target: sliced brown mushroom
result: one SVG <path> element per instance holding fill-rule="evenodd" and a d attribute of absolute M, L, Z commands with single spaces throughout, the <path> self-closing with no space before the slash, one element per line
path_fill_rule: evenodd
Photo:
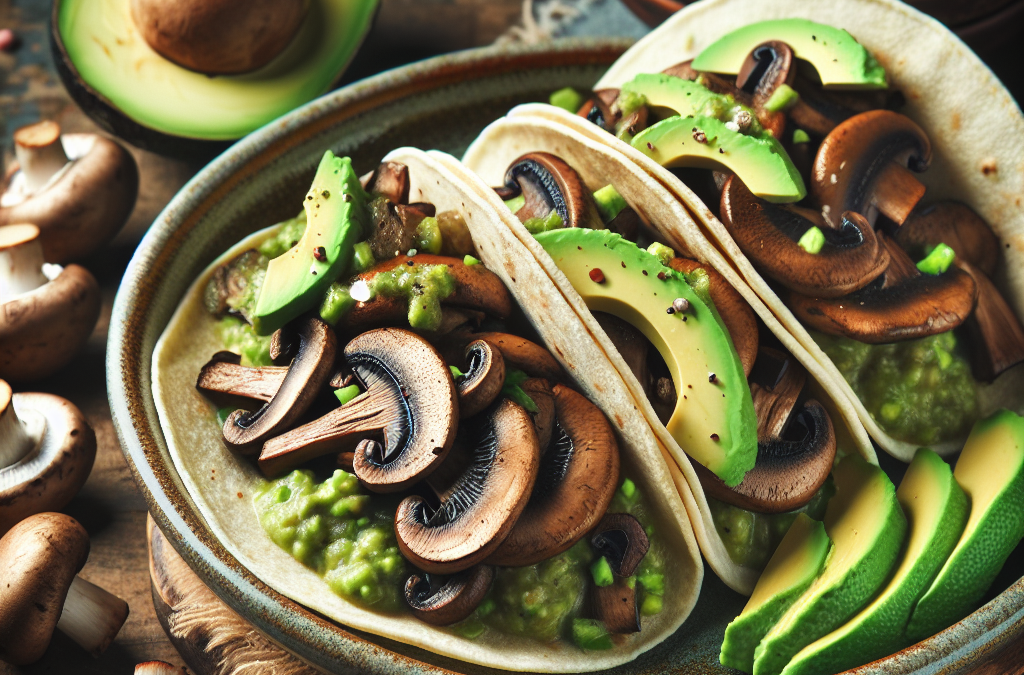
<path fill-rule="evenodd" d="M 965 204 L 951 201 L 942 201 L 913 213 L 895 233 L 895 240 L 909 253 L 923 257 L 931 247 L 944 243 L 953 249 L 958 260 L 967 262 L 991 278 L 999 258 L 999 241 L 986 222 Z"/>
<path fill-rule="evenodd" d="M 231 352 L 223 351 L 215 354 L 208 363 L 202 367 L 195 387 L 216 402 L 219 407 L 248 407 L 255 401 L 269 403 L 280 389 L 290 368 L 277 366 L 259 367 L 246 367 L 240 365 L 240 356 Z"/>
<path fill-rule="evenodd" d="M 523 566 L 532 565 L 552 557 L 568 549 L 583 537 L 604 515 L 614 495 L 619 475 L 619 451 L 613 429 L 600 409 L 580 394 L 563 385 L 554 386 L 557 427 L 555 442 L 541 460 L 539 474 L 527 506 L 504 541 L 486 560 L 490 564 L 501 566 Z"/>
<path fill-rule="evenodd" d="M 369 193 L 382 196 L 396 204 L 408 204 L 410 189 L 408 167 L 402 163 L 389 161 L 381 163 L 363 186 Z"/>
<path fill-rule="evenodd" d="M 40 513 L 21 521 L 0 539 L 0 569 L 4 570 L 4 583 L 0 584 L 0 659 L 16 665 L 33 663 L 43 656 L 56 627 L 94 656 L 98 656 L 109 646 L 127 618 L 129 611 L 127 603 L 95 585 L 76 576 L 88 558 L 90 543 L 85 529 L 71 517 L 57 513 Z"/>
<path fill-rule="evenodd" d="M 477 340 L 467 345 L 465 357 L 469 367 L 464 374 L 456 383 L 459 402 L 460 419 L 466 419 L 478 413 L 491 404 L 501 391 L 505 380 L 505 366 L 500 351 L 492 344 L 482 340 Z"/>
<path fill-rule="evenodd" d="M 730 176 L 721 195 L 721 219 L 741 250 L 764 274 L 786 287 L 797 292 L 823 298 L 841 297 L 865 287 L 884 272 L 889 262 L 888 252 L 880 245 L 873 229 L 861 215 L 845 211 L 835 223 L 826 224 L 819 214 L 800 207 L 770 203 L 753 195 L 737 176 Z M 818 227 L 826 239 L 819 253 L 810 253 L 799 245 L 800 238 L 812 227 Z"/>
<path fill-rule="evenodd" d="M 978 297 L 978 287 L 970 275 L 954 266 L 940 275 L 921 274 L 905 252 L 889 238 L 878 232 L 878 237 L 889 252 L 890 262 L 888 269 L 881 277 L 861 290 L 841 298 L 829 299 L 791 293 L 787 304 L 793 313 L 804 325 L 828 334 L 848 337 L 858 341 L 873 344 L 887 343 L 929 336 L 956 328 L 970 316 Z"/>
<path fill-rule="evenodd" d="M 336 348 L 336 338 L 332 329 L 319 318 L 311 317 L 289 325 L 287 329 L 294 332 L 297 343 L 296 354 L 276 394 L 271 400 L 255 411 L 236 410 L 229 415 L 223 427 L 223 438 L 229 446 L 240 452 L 256 452 L 264 441 L 280 433 L 299 418 L 315 399 L 319 391 L 330 377 L 334 363 Z"/>
<path fill-rule="evenodd" d="M 529 414 L 521 406 L 503 398 L 485 413 L 468 420 L 459 431 L 461 445 L 470 449 L 471 459 L 460 476 L 439 498 L 439 505 L 434 509 L 420 496 L 409 496 L 400 503 L 395 518 L 395 528 L 399 547 L 405 557 L 417 567 L 430 573 L 451 574 L 467 569 L 484 560 L 502 543 L 525 508 L 537 477 L 540 460 L 538 440 Z"/>
<path fill-rule="evenodd" d="M 0 536 L 28 516 L 47 511 L 57 511 L 66 506 L 82 487 L 92 468 L 96 450 L 95 434 L 77 407 L 65 399 L 46 393 L 14 393 L 6 382 L 0 379 Z"/>
<path fill-rule="evenodd" d="M 375 275 L 394 270 L 400 266 L 423 265 L 447 265 L 455 280 L 455 291 L 442 301 L 442 306 L 481 312 L 498 319 L 506 319 L 512 313 L 512 301 L 507 289 L 498 277 L 483 265 L 467 265 L 460 259 L 421 253 L 411 257 L 403 254 L 380 263 L 358 276 L 364 283 L 370 283 Z M 368 300 L 357 302 L 346 317 L 346 324 L 353 332 L 383 326 L 408 326 L 408 311 L 407 300 L 403 297 L 376 295 Z"/>
<path fill-rule="evenodd" d="M 793 51 L 786 43 L 778 41 L 769 41 L 756 46 L 748 55 L 738 72 L 735 83 L 737 88 L 751 95 L 753 107 L 762 126 L 777 138 L 781 138 L 785 130 L 786 114 L 782 111 L 767 110 L 766 105 L 774 93 L 783 85 L 792 85 L 796 75 L 795 61 Z"/>
<path fill-rule="evenodd" d="M 348 451 L 361 440 L 352 460 L 354 473 L 367 488 L 376 492 L 399 491 L 426 477 L 443 462 L 454 441 L 459 422 L 456 389 L 447 365 L 432 346 L 416 334 L 402 329 L 384 328 L 363 333 L 349 342 L 344 349 L 344 359 L 364 388 L 364 393 L 320 418 L 265 442 L 259 461 L 260 470 L 267 476 L 278 475 L 313 458 L 331 453 Z"/>
<path fill-rule="evenodd" d="M 138 169 L 132 156 L 118 143 L 96 134 L 62 134 L 58 124 L 46 121 L 20 129 L 14 134 L 15 148 L 20 170 L 11 177 L 7 190 L 0 199 L 0 225 L 31 223 L 38 226 L 45 259 L 49 262 L 62 264 L 84 258 L 104 245 L 123 227 L 133 209 L 138 191 Z"/>
<path fill-rule="evenodd" d="M 609 633 L 616 634 L 625 634 L 639 632 L 641 628 L 640 614 L 635 591 L 624 579 L 616 579 L 612 584 L 603 587 L 595 585 L 591 587 L 591 601 L 593 612 L 596 618 L 602 622 Z"/>
<path fill-rule="evenodd" d="M 744 369 L 745 376 L 749 376 L 757 357 L 759 339 L 757 321 L 754 312 L 740 294 L 728 283 L 724 277 L 710 266 L 688 258 L 677 256 L 668 263 L 670 268 L 690 275 L 697 269 L 703 269 L 709 277 L 709 294 L 728 331 Z"/>
<path fill-rule="evenodd" d="M 218 266 L 214 271 L 205 289 L 203 298 L 206 309 L 215 316 L 238 315 L 251 324 L 251 310 L 255 307 L 254 303 L 259 291 L 251 286 L 266 270 L 267 259 L 256 249 L 251 249 L 240 254 L 224 264 Z"/>
<path fill-rule="evenodd" d="M 505 176 L 505 193 L 511 197 L 521 194 L 526 202 L 515 214 L 519 220 L 524 222 L 533 218 L 546 218 L 553 210 L 559 214 L 565 227 L 589 227 L 593 229 L 603 229 L 604 227 L 590 191 L 574 169 L 555 155 L 543 152 L 533 152 L 521 156 L 508 167 Z"/>
<path fill-rule="evenodd" d="M 234 0 L 130 0 L 133 24 L 146 43 L 162 56 L 185 68 L 209 75 L 236 74 L 251 72 L 269 63 L 288 46 L 298 31 L 310 5 L 302 0 L 252 0 L 245 2 Z"/>
<path fill-rule="evenodd" d="M 454 624 L 468 617 L 482 601 L 490 587 L 494 577 L 494 568 L 487 565 L 478 565 L 454 574 L 439 582 L 432 574 L 413 574 L 407 580 L 404 591 L 405 602 L 415 617 L 429 624 L 444 626 Z"/>
<path fill-rule="evenodd" d="M 547 349 L 528 339 L 507 333 L 495 332 L 483 332 L 470 334 L 473 339 L 484 340 L 496 346 L 502 355 L 507 370 L 512 369 L 521 370 L 531 377 L 544 378 L 553 382 L 562 381 L 564 377 L 561 367 Z"/>
<path fill-rule="evenodd" d="M 621 577 L 632 576 L 650 548 L 650 542 L 643 527 L 635 516 L 623 513 L 612 513 L 604 516 L 591 534 L 590 543 L 596 554 L 604 557 L 615 575 Z"/>
<path fill-rule="evenodd" d="M 537 432 L 540 451 L 542 458 L 550 447 L 556 420 L 556 411 L 555 394 L 549 382 L 543 378 L 529 378 L 519 386 L 531 399 L 537 408 L 536 412 L 532 413 L 535 428 Z"/>
<path fill-rule="evenodd" d="M 810 399 L 794 412 L 806 379 L 806 372 L 791 355 L 769 348 L 761 348 L 750 386 L 758 421 L 758 455 L 754 469 L 748 472 L 740 484 L 731 488 L 701 466 L 696 471 L 708 496 L 744 509 L 761 513 L 777 513 L 791 511 L 808 503 L 820 489 L 831 471 L 836 451 L 836 438 L 830 418 L 819 402 Z"/>
<path fill-rule="evenodd" d="M 975 377 L 982 381 L 991 381 L 1010 368 L 1024 361 L 1024 331 L 1018 318 L 989 278 L 981 271 L 966 261 L 958 259 L 955 264 L 972 277 L 978 288 L 978 300 L 973 313 L 966 323 L 973 347 L 971 351 Z"/>
<path fill-rule="evenodd" d="M 427 215 L 427 210 L 421 207 L 397 203 L 383 196 L 377 195 L 368 205 L 370 216 L 370 232 L 367 241 L 376 260 L 387 260 L 393 257 L 407 252 L 414 247 L 418 226 Z"/>
<path fill-rule="evenodd" d="M 898 225 L 904 222 L 926 190 L 912 173 L 926 171 L 931 159 L 931 149 L 928 137 L 920 127 L 906 116 L 887 110 L 873 110 L 856 115 L 838 125 L 823 141 L 819 148 L 811 174 L 810 193 L 821 207 L 824 218 L 832 226 L 838 226 L 837 216 L 848 211 L 863 214 L 872 224 L 879 211 Z"/>
<path fill-rule="evenodd" d="M 593 97 L 584 102 L 577 114 L 607 131 L 614 133 L 617 124 L 621 116 L 613 111 L 613 106 L 620 93 L 620 89 L 604 89 L 595 91 Z"/>
<path fill-rule="evenodd" d="M 17 382 L 38 379 L 54 373 L 72 360 L 88 339 L 100 314 L 100 295 L 98 282 L 86 269 L 77 265 L 60 266 L 44 264 L 38 229 L 35 225 L 21 224 L 0 227 L 0 377 Z"/>
<path fill-rule="evenodd" d="M 893 95 L 888 91 L 843 91 L 823 89 L 819 81 L 812 81 L 798 72 L 796 79 L 789 83 L 801 96 L 794 106 L 786 112 L 795 126 L 819 137 L 825 137 L 839 124 L 859 113 L 871 110 L 891 107 Z"/>

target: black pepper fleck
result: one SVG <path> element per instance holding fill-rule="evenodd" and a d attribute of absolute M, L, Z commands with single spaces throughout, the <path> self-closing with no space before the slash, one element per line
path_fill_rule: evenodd
<path fill-rule="evenodd" d="M 710 437 L 712 441 L 719 441 L 720 436 L 716 433 L 712 433 Z"/>
<path fill-rule="evenodd" d="M 716 383 L 718 379 L 715 373 L 711 372 L 710 372 L 708 377 L 708 381 L 711 383 Z"/>
<path fill-rule="evenodd" d="M 319 261 L 323 261 L 327 259 L 325 247 L 321 246 L 314 247 L 313 254 L 314 258 Z"/>

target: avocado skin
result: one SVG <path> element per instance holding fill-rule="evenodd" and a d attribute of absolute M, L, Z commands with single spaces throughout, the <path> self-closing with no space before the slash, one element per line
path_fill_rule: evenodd
<path fill-rule="evenodd" d="M 956 546 L 967 520 L 969 508 L 967 497 L 955 480 L 949 465 L 930 449 L 920 448 L 913 460 L 897 493 L 911 526 L 904 556 L 889 587 L 861 613 L 837 631 L 802 650 L 783 671 L 783 675 L 817 675 L 821 673 L 845 671 L 884 657 L 909 645 L 903 631 L 915 604 L 932 583 L 945 561 Z M 929 479 L 946 500 L 942 503 L 926 502 L 913 493 L 907 494 L 904 485 L 911 485 L 920 478 Z M 914 560 L 905 559 L 918 536 L 929 537 L 923 547 L 913 552 Z M 929 522 L 929 513 L 941 513 L 938 522 Z M 920 526 L 929 527 L 930 532 L 921 533 L 913 529 Z"/>
<path fill-rule="evenodd" d="M 793 657 L 804 647 L 841 626 L 870 601 L 888 579 L 900 554 L 907 529 L 907 521 L 895 495 L 895 488 L 883 471 L 854 454 L 843 459 L 833 473 L 838 492 L 830 503 L 825 518 L 825 529 L 835 544 L 822 575 L 782 618 L 756 648 L 753 675 L 780 675 Z M 849 546 L 850 527 L 856 527 L 858 533 L 857 546 Z M 851 512 L 862 519 L 851 524 Z"/>
<path fill-rule="evenodd" d="M 252 318 L 253 327 L 258 335 L 270 335 L 289 321 L 319 305 L 330 284 L 348 270 L 352 262 L 354 245 L 361 235 L 368 218 L 366 207 L 368 197 L 363 190 L 349 158 L 338 158 L 328 149 L 321 160 L 311 187 L 303 201 L 307 220 L 306 230 L 299 242 L 287 252 L 271 261 Z M 313 249 L 321 245 L 325 250 L 326 260 L 316 260 Z"/>
<path fill-rule="evenodd" d="M 793 523 L 761 576 L 747 605 L 741 614 L 727 626 L 719 658 L 722 665 L 749 673 L 753 671 L 755 648 L 770 629 L 807 589 L 821 572 L 831 549 L 831 543 L 821 523 L 801 512 Z M 752 607 L 758 600 L 764 584 L 770 584 L 777 579 L 791 574 L 799 579 L 794 583 L 777 590 L 774 594 Z"/>
<path fill-rule="evenodd" d="M 971 513 L 962 537 L 931 586 L 919 601 L 906 628 L 908 642 L 915 643 L 939 632 L 959 621 L 975 609 L 1008 557 L 1024 536 L 1024 418 L 1004 409 L 975 424 L 958 461 L 954 475 L 971 500 Z M 983 502 L 972 492 L 975 487 L 965 477 L 964 466 L 987 451 L 992 454 L 984 474 L 1004 483 L 988 502 Z M 995 442 L 1006 443 L 1000 449 L 988 450 Z M 990 434 L 1003 434 L 1003 438 L 991 439 Z M 977 508 L 985 509 L 982 513 L 975 512 Z"/>

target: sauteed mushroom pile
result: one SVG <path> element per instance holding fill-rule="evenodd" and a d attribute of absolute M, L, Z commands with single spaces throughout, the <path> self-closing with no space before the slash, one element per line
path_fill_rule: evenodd
<path fill-rule="evenodd" d="M 621 88 L 596 91 L 578 113 L 675 171 L 718 216 L 740 248 L 837 365 L 876 420 L 895 438 L 923 445 L 962 438 L 979 415 L 974 381 L 989 382 L 1024 360 L 1024 328 L 991 280 L 999 259 L 999 243 L 989 226 L 966 205 L 941 199 L 927 203 L 924 186 L 916 175 L 928 170 L 932 151 L 928 135 L 911 119 L 897 112 L 903 101 L 900 92 L 881 88 L 877 81 L 836 90 L 819 80 L 820 64 L 797 59 L 792 46 L 775 39 L 752 48 L 735 77 L 694 69 L 705 55 L 653 75 L 640 75 Z M 668 137 L 664 129 L 692 124 L 692 138 Z M 752 151 L 740 141 L 760 144 L 771 151 Z M 783 158 L 790 171 L 765 162 Z M 722 134 L 712 138 L 710 129 L 724 123 Z"/>
<path fill-rule="evenodd" d="M 207 308 L 228 325 L 225 343 L 243 353 L 215 353 L 198 375 L 197 389 L 220 408 L 225 445 L 252 460 L 270 482 L 256 498 L 255 508 L 268 535 L 297 559 L 318 570 L 335 592 L 390 612 L 403 606 L 426 623 L 449 626 L 472 638 L 488 625 L 549 640 L 563 636 L 566 617 L 573 617 L 571 632 L 577 644 L 590 648 L 611 647 L 609 634 L 640 631 L 640 615 L 660 612 L 664 581 L 641 518 L 642 505 L 632 480 L 621 480 L 617 439 L 602 411 L 566 383 L 560 365 L 542 345 L 504 330 L 514 305 L 500 279 L 472 257 L 472 242 L 458 213 L 438 213 L 430 203 L 408 204 L 409 180 L 407 167 L 388 161 L 363 180 L 368 189 L 364 241 L 354 244 L 355 274 L 331 286 L 320 312 L 305 312 L 266 338 L 256 336 L 247 322 L 270 278 L 267 268 L 273 245 L 301 240 L 300 219 L 284 225 L 269 245 L 243 252 L 214 271 L 205 296 Z M 577 570 L 564 578 L 563 596 L 579 579 L 585 583 L 563 607 L 547 597 L 548 625 L 515 617 L 506 597 L 559 566 Z M 326 482 L 314 485 L 314 471 L 334 471 Z M 606 598 L 614 587 L 617 601 Z"/>

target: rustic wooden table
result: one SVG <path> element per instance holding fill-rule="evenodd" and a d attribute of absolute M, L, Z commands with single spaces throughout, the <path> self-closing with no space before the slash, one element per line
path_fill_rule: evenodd
<path fill-rule="evenodd" d="M 151 222 L 178 189 L 201 167 L 132 149 L 141 171 L 140 197 L 128 224 L 107 249 L 84 262 L 100 282 L 103 290 L 103 313 L 83 352 L 62 372 L 30 388 L 62 395 L 79 406 L 97 433 L 98 449 L 95 466 L 82 491 L 65 510 L 84 525 L 91 535 L 92 554 L 81 576 L 123 597 L 132 609 L 128 621 L 108 651 L 97 660 L 89 657 L 59 632 L 43 660 L 30 667 L 16 668 L 0 663 L 0 675 L 27 673 L 127 674 L 140 662 L 160 659 L 181 667 L 185 665 L 158 623 L 151 596 L 146 533 L 146 505 L 127 468 L 111 422 L 105 383 L 105 344 L 113 299 L 122 274 L 136 246 Z M 444 51 L 489 43 L 520 18 L 520 0 L 384 0 L 378 23 L 344 80 L 349 81 L 398 65 Z M 0 0 L 0 28 L 12 28 L 24 43 L 14 54 L 0 53 L 0 147 L 10 161 L 9 135 L 17 128 L 42 118 L 57 120 L 66 131 L 95 131 L 95 127 L 70 100 L 54 71 L 47 42 L 49 2 L 45 0 Z M 999 660 L 979 670 L 977 675 L 1024 674 L 1024 643 L 1005 651 Z M 1020 97 L 1024 72 L 1014 66 L 1019 55 L 1010 50 L 992 60 L 994 69 Z"/>

